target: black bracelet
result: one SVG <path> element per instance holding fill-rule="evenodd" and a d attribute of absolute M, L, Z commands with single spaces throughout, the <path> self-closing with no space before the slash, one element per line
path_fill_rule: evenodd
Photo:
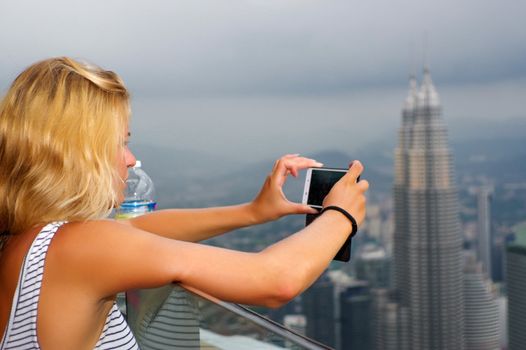
<path fill-rule="evenodd" d="M 329 210 L 333 210 L 337 211 L 341 213 L 351 222 L 352 226 L 352 231 L 350 235 L 350 237 L 354 236 L 358 230 L 358 226 L 356 221 L 352 215 L 342 208 L 337 206 L 328 206 L 324 208 L 321 210 L 320 215 L 324 213 L 325 211 Z"/>

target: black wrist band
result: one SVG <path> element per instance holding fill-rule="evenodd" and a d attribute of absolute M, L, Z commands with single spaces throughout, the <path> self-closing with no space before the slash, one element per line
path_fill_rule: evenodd
<path fill-rule="evenodd" d="M 341 213 L 351 222 L 352 226 L 352 231 L 350 235 L 350 237 L 354 236 L 356 233 L 358 229 L 357 223 L 353 216 L 345 210 L 340 207 L 336 206 L 328 206 L 324 208 L 323 208 L 320 214 L 320 215 L 324 213 L 325 211 L 329 210 L 333 210 L 337 211 Z"/>

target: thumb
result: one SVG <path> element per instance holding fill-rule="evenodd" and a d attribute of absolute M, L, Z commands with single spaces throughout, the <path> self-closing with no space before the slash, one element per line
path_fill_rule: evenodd
<path fill-rule="evenodd" d="M 316 209 L 311 207 L 312 206 L 296 203 L 294 203 L 294 212 L 297 214 L 317 214 L 320 212 Z"/>

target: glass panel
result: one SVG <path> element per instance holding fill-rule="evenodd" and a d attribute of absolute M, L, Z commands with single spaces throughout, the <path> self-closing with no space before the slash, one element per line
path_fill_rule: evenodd
<path fill-rule="evenodd" d="M 127 315 L 130 326 L 143 350 L 154 349 L 259 349 L 329 349 L 329 348 L 265 318 L 250 310 L 239 305 L 222 302 L 204 294 L 198 295 L 178 285 L 170 285 L 160 288 L 127 292 Z"/>

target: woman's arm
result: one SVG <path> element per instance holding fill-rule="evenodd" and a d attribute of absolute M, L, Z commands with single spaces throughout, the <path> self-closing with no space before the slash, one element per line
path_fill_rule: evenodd
<path fill-rule="evenodd" d="M 201 209 L 175 209 L 163 210 L 123 221 L 136 228 L 170 238 L 187 241 L 196 242 L 239 228 L 264 223 L 291 214 L 298 214 L 315 213 L 316 211 L 308 206 L 290 202 L 283 193 L 282 188 L 289 173 L 297 177 L 299 170 L 311 167 L 318 167 L 322 164 L 310 159 L 293 155 L 286 155 L 276 162 L 272 172 L 267 178 L 258 196 L 250 203 L 232 206 Z"/>
<path fill-rule="evenodd" d="M 259 224 L 260 223 L 255 214 L 251 203 L 230 206 L 196 209 L 169 209 L 161 210 L 131 219 L 123 221 L 136 228 L 169 238 L 191 242 L 198 242 L 238 228 Z"/>
<path fill-rule="evenodd" d="M 159 286 L 175 281 L 180 282 L 227 301 L 272 306 L 278 306 L 290 300 L 309 286 L 328 265 L 351 232 L 352 226 L 348 219 L 339 212 L 327 211 L 306 228 L 258 253 L 248 253 L 169 239 L 109 220 L 92 222 L 67 224 L 59 230 L 50 249 L 49 262 L 57 268 L 48 269 L 61 272 L 53 277 L 59 279 L 58 285 L 66 285 L 70 288 L 78 288 L 85 293 L 101 300 L 120 291 L 136 288 L 147 288 Z M 355 183 L 362 170 L 361 164 L 355 162 L 347 174 L 336 184 L 323 204 L 340 206 L 352 214 L 360 225 L 365 214 L 365 192 L 369 185 L 365 180 Z"/>

